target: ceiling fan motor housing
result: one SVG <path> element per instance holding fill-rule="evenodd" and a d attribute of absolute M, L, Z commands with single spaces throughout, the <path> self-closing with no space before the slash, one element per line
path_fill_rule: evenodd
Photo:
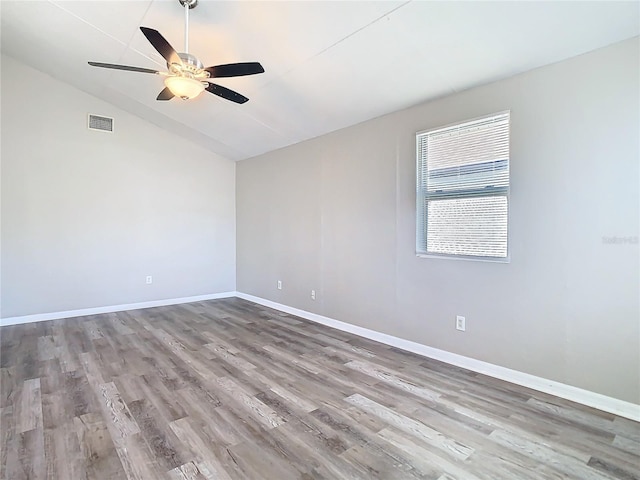
<path fill-rule="evenodd" d="M 181 64 L 175 63 L 166 63 L 170 73 L 177 76 L 184 77 L 193 78 L 201 81 L 205 81 L 209 77 L 209 73 L 204 68 L 202 63 L 193 55 L 186 53 L 177 53 L 182 62 Z"/>
<path fill-rule="evenodd" d="M 201 70 L 204 68 L 202 63 L 195 56 L 188 53 L 178 53 L 178 57 L 179 56 L 183 63 L 183 67 L 185 67 L 192 71 Z M 168 68 L 172 66 L 168 64 Z"/>

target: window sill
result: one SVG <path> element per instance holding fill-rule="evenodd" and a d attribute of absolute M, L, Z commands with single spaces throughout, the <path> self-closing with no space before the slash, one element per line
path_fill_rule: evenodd
<path fill-rule="evenodd" d="M 471 256 L 451 255 L 445 255 L 422 253 L 416 252 L 416 257 L 421 258 L 441 259 L 450 260 L 458 260 L 489 263 L 493 263 L 510 264 L 510 255 L 504 258 L 488 257 L 475 257 Z"/>

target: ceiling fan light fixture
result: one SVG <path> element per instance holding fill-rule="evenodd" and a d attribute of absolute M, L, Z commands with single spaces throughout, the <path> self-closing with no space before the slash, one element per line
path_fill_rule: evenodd
<path fill-rule="evenodd" d="M 166 87 L 176 96 L 185 100 L 192 99 L 196 97 L 204 91 L 205 85 L 201 82 L 193 78 L 178 76 L 168 76 L 164 81 Z"/>

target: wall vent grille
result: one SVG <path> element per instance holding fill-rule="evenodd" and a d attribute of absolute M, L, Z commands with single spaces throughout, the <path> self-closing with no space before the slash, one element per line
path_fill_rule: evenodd
<path fill-rule="evenodd" d="M 114 119 L 109 117 L 101 116 L 92 114 L 88 114 L 88 128 L 91 130 L 107 132 L 112 133 L 114 125 Z"/>

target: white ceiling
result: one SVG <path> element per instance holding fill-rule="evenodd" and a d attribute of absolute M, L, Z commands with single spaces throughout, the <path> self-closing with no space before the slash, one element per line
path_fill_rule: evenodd
<path fill-rule="evenodd" d="M 159 30 L 178 52 L 184 49 L 184 12 L 177 0 L 115 1 L 0 1 L 2 51 L 38 69 L 162 127 L 179 134 L 227 158 L 241 160 L 432 99 L 590 51 L 640 34 L 640 3 L 605 1 L 508 2 L 354 1 L 240 1 L 226 2 L 203 0 L 190 13 L 189 50 L 207 66 L 244 61 L 260 61 L 267 72 L 256 76 L 219 79 L 219 83 L 250 97 L 250 101 L 241 106 L 206 93 L 194 100 L 161 102 L 154 100 L 164 85 L 160 76 L 89 67 L 87 60 L 163 69 L 166 63 L 138 30 L 141 25 Z M 47 94 L 45 87 L 33 96 Z"/>

